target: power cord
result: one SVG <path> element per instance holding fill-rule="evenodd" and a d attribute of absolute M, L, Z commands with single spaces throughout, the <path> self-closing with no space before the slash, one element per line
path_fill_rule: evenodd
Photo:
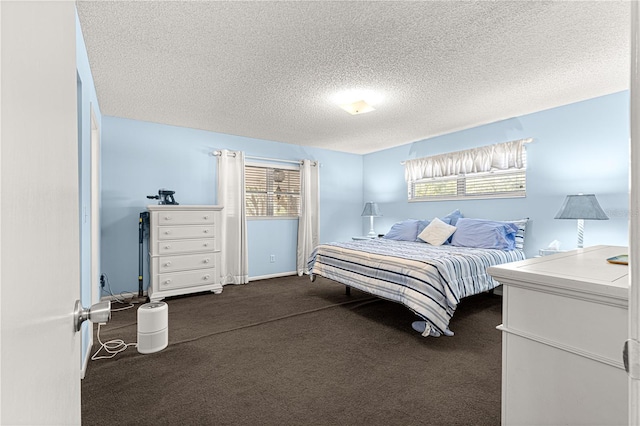
<path fill-rule="evenodd" d="M 98 323 L 97 339 L 101 346 L 96 351 L 91 358 L 92 360 L 107 359 L 113 358 L 115 356 L 119 353 L 124 351 L 130 346 L 137 346 L 137 343 L 126 343 L 121 339 L 114 339 L 103 343 L 100 338 L 100 334 L 101 326 L 106 323 Z M 111 289 L 107 274 L 103 274 L 109 293 L 118 303 L 127 304 L 126 306 L 114 309 L 111 309 L 111 312 L 123 311 L 134 307 L 133 303 L 127 301 L 121 297 L 114 295 Z M 111 355 L 108 356 L 97 356 L 103 350 Z M 121 292 L 120 296 L 122 296 Z"/>
<path fill-rule="evenodd" d="M 106 284 L 106 291 L 104 286 L 101 286 L 101 292 L 107 292 L 116 302 L 124 304 L 128 304 L 130 305 L 123 308 L 117 309 L 112 310 L 113 313 L 117 311 L 131 308 L 133 305 L 132 301 L 134 297 L 134 293 L 130 292 L 123 291 L 117 295 L 114 294 L 111 288 L 109 279 L 106 273 L 101 274 L 101 284 L 104 283 Z M 128 301 L 125 294 L 130 295 Z"/>
<path fill-rule="evenodd" d="M 126 343 L 120 339 L 114 339 L 106 342 L 102 342 L 100 338 L 100 331 L 102 323 L 98 323 L 97 338 L 100 346 L 96 352 L 92 355 L 91 359 L 94 360 L 106 359 L 110 359 L 114 357 L 119 353 L 125 351 L 128 347 L 133 346 L 137 346 L 137 342 L 135 343 Z M 105 353 L 106 352 L 111 355 L 98 356 L 98 354 L 104 349 Z"/>

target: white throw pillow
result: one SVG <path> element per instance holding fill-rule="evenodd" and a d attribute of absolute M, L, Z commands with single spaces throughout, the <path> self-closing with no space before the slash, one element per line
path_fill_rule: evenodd
<path fill-rule="evenodd" d="M 456 227 L 448 224 L 436 217 L 431 222 L 418 236 L 418 238 L 432 245 L 439 246 L 446 242 L 449 237 L 456 231 Z"/>

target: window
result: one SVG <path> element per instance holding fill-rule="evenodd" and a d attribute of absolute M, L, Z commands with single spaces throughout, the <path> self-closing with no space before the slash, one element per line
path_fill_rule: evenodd
<path fill-rule="evenodd" d="M 516 172 L 499 172 L 457 176 L 452 178 L 434 178 L 408 183 L 409 201 L 420 201 L 458 199 L 526 197 L 526 173 L 524 169 Z"/>
<path fill-rule="evenodd" d="M 300 213 L 300 171 L 296 168 L 277 168 L 272 166 L 256 165 L 245 165 L 245 204 L 247 217 L 276 217 L 280 218 L 293 217 L 298 217 Z"/>
<path fill-rule="evenodd" d="M 532 139 L 526 139 L 428 157 L 405 161 L 405 175 L 408 186 L 408 201 L 422 201 L 464 199 L 526 197 L 526 152 L 523 145 Z"/>

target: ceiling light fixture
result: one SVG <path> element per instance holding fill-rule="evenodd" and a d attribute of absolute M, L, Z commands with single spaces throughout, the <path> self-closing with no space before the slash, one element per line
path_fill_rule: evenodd
<path fill-rule="evenodd" d="M 360 114 L 376 110 L 373 108 L 382 102 L 383 96 L 379 93 L 371 90 L 363 89 L 352 89 L 343 91 L 334 94 L 330 97 L 331 102 L 353 115 Z"/>
<path fill-rule="evenodd" d="M 352 103 L 344 104 L 340 105 L 340 107 L 349 113 L 355 115 L 373 111 L 376 110 L 372 106 L 368 104 L 363 100 L 360 100 Z"/>

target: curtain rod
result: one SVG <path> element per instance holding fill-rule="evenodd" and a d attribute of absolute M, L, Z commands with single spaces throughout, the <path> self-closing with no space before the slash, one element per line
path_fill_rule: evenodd
<path fill-rule="evenodd" d="M 302 160 L 289 160 L 270 158 L 254 156 L 246 156 L 245 158 L 252 160 L 270 161 L 277 162 L 287 163 L 300 164 L 302 163 Z"/>
<path fill-rule="evenodd" d="M 255 160 L 267 161 L 276 162 L 286 163 L 299 164 L 297 165 L 302 164 L 304 160 L 289 160 L 272 158 L 253 156 L 245 156 L 246 159 Z M 216 150 L 211 153 L 212 156 L 218 156 L 222 155 L 220 150 Z M 231 155 L 235 157 L 235 153 L 230 153 L 227 155 Z M 312 164 L 317 163 L 316 161 L 312 161 Z"/>

